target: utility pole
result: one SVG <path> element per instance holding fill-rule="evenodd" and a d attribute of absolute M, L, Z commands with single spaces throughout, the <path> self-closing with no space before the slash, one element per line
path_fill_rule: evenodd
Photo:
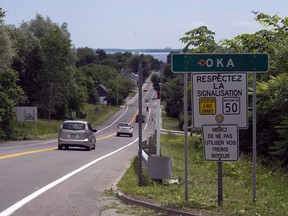
<path fill-rule="evenodd" d="M 117 108 L 118 106 L 118 74 L 116 78 L 117 84 L 116 82 L 117 88 Z"/>
<path fill-rule="evenodd" d="M 53 82 L 51 82 L 50 85 L 50 89 L 49 100 L 48 115 L 49 122 L 50 124 L 51 116 L 51 108 L 52 98 L 53 86 Z"/>
<path fill-rule="evenodd" d="M 138 174 L 138 186 L 142 186 L 142 76 L 142 63 L 140 59 L 139 58 L 138 71 L 138 100 L 139 104 L 138 108 L 139 112 L 138 114 L 139 116 L 139 140 L 138 157 L 139 161 Z"/>

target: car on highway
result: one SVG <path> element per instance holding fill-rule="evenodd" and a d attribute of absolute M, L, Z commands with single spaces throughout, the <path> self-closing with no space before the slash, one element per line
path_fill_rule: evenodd
<path fill-rule="evenodd" d="M 86 121 L 74 120 L 67 120 L 62 123 L 62 124 L 59 130 L 58 137 L 58 149 L 60 150 L 64 148 L 69 150 L 69 147 L 79 147 L 87 149 L 89 151 L 96 148 L 96 137 L 94 133 L 98 131 L 97 130 L 92 128 L 91 124 L 90 123 Z"/>
<path fill-rule="evenodd" d="M 145 121 L 145 117 L 143 114 L 141 118 L 140 116 L 139 113 L 136 117 L 136 121 L 135 119 L 136 122 L 140 122 L 140 118 L 143 124 Z"/>
<path fill-rule="evenodd" d="M 128 122 L 120 122 L 117 126 L 117 136 L 123 135 L 127 135 L 131 137 L 133 136 L 133 126 Z"/>

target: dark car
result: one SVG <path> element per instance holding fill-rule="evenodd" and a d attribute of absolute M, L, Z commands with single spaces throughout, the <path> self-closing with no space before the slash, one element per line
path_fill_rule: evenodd
<path fill-rule="evenodd" d="M 90 124 L 86 121 L 82 121 L 74 120 L 72 121 L 64 121 L 59 130 L 58 137 L 58 149 L 60 150 L 64 148 L 67 149 L 70 147 L 81 147 L 85 148 L 90 151 L 91 149 L 95 149 L 96 145 L 96 137 L 94 133 L 98 131 L 97 130 L 92 128 Z"/>
<path fill-rule="evenodd" d="M 138 114 L 136 117 L 136 122 L 140 122 L 141 119 L 142 123 L 146 122 L 145 121 L 145 117 L 143 114 L 142 117 Z"/>

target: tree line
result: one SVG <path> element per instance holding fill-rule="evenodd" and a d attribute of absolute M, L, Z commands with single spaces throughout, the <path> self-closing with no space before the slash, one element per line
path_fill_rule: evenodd
<path fill-rule="evenodd" d="M 5 11 L 0 7 L 0 119 L 0 140 L 12 138 L 14 134 L 15 116 L 15 106 L 36 106 L 38 110 L 38 119 L 54 119 L 59 120 L 70 119 L 74 110 L 77 114 L 77 118 L 85 118 L 84 106 L 88 103 L 93 104 L 97 104 L 99 97 L 95 88 L 102 83 L 108 90 L 107 103 L 113 105 L 121 105 L 129 94 L 135 90 L 136 84 L 133 80 L 124 75 L 133 72 L 138 74 L 138 62 L 141 60 L 143 67 L 143 77 L 147 78 L 152 70 L 160 67 L 160 62 L 152 56 L 148 55 L 133 55 L 131 52 L 108 54 L 103 50 L 96 50 L 86 47 L 76 48 L 72 42 L 67 23 L 59 24 L 55 23 L 48 17 L 44 17 L 38 14 L 30 21 L 23 21 L 19 27 L 12 25 L 4 25 Z"/>
<path fill-rule="evenodd" d="M 215 33 L 207 28 L 207 26 L 201 26 L 185 33 L 185 35 L 179 40 L 185 44 L 183 52 L 190 53 L 267 53 L 269 56 L 269 73 L 257 74 L 257 153 L 263 156 L 263 162 L 268 164 L 275 159 L 283 165 L 287 165 L 288 161 L 288 61 L 288 17 L 282 18 L 277 15 L 270 15 L 254 12 L 255 20 L 263 25 L 263 29 L 252 34 L 241 34 L 230 40 L 224 39 L 217 43 L 214 38 Z M 165 109 L 168 115 L 179 119 L 179 128 L 183 129 L 183 75 L 172 73 L 171 68 L 171 54 L 167 60 L 168 64 L 165 67 L 161 77 L 154 75 L 152 78 L 155 89 L 160 89 L 159 83 L 162 83 L 161 91 L 163 100 L 165 100 Z M 252 110 L 249 108 L 249 128 L 246 130 L 240 130 L 240 152 L 250 154 L 252 151 Z M 249 81 L 248 87 L 248 106 L 252 108 L 252 98 L 253 92 L 252 85 L 253 77 L 251 74 L 247 76 Z M 192 111 L 191 102 L 191 97 L 189 97 L 188 105 L 188 109 Z M 188 95 L 191 91 L 191 82 L 189 82 Z M 189 125 L 191 125 L 191 119 L 189 116 Z"/>

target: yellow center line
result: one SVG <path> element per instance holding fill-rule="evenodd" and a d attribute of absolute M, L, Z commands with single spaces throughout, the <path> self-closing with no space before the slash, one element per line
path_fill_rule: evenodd
<path fill-rule="evenodd" d="M 21 152 L 12 154 L 4 155 L 0 156 L 0 160 L 3 159 L 5 159 L 19 156 L 23 155 L 32 154 L 36 153 L 41 152 L 52 150 L 54 150 L 57 148 L 53 147 L 52 148 L 48 148 L 36 150 L 24 152 Z"/>
<path fill-rule="evenodd" d="M 14 157 L 25 155 L 37 153 L 42 152 L 58 149 L 54 147 L 50 147 L 52 148 L 47 148 L 36 150 L 24 152 L 15 153 L 6 155 L 0 155 L 0 160 Z M 112 134 L 103 137 L 97 138 L 96 139 L 97 141 L 112 137 L 116 135 L 116 133 L 112 133 Z M 138 115 L 138 109 L 132 118 L 130 122 L 132 125 L 132 123 L 136 117 L 137 113 Z M 144 100 L 147 96 L 148 93 L 146 93 L 146 94 L 142 100 Z M 152 86 L 150 86 L 149 91 L 151 87 Z"/>
<path fill-rule="evenodd" d="M 116 135 L 116 133 L 114 133 L 103 137 L 97 138 L 96 136 L 96 141 L 102 140 L 108 138 L 109 138 Z"/>

